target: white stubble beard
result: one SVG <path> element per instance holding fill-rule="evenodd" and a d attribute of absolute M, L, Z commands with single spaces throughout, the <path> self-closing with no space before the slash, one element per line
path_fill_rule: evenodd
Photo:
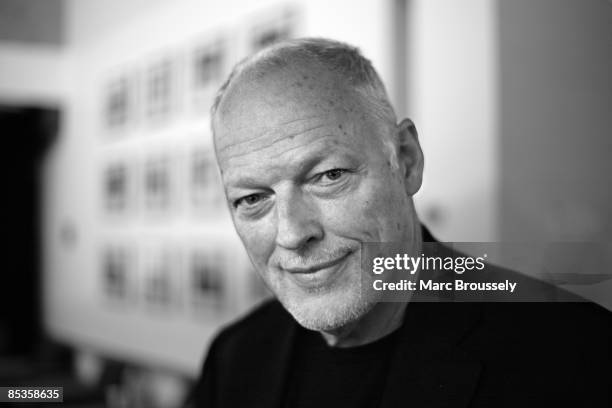
<path fill-rule="evenodd" d="M 294 287 L 294 290 L 299 291 L 301 296 L 297 297 L 281 289 L 274 292 L 281 303 L 300 325 L 307 329 L 327 332 L 340 329 L 357 321 L 367 314 L 377 304 L 377 299 L 366 298 L 361 289 L 361 270 L 358 274 L 352 273 L 348 285 L 329 289 L 324 291 L 313 291 L 313 293 L 305 293 L 301 289 Z"/>

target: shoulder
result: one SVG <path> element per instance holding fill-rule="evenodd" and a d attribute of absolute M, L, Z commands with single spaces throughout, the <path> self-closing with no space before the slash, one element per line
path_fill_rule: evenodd
<path fill-rule="evenodd" d="M 609 368 L 612 361 L 612 313 L 593 303 L 549 303 L 498 303 L 482 304 L 480 322 L 463 341 L 462 348 L 482 363 L 484 369 L 480 382 L 479 398 L 485 401 L 504 395 L 510 399 L 540 401 L 542 406 L 552 404 L 552 399 L 562 406 L 603 406 L 608 388 Z"/>
<path fill-rule="evenodd" d="M 537 331 L 560 329 L 585 330 L 597 330 L 610 331 L 612 327 L 612 312 L 599 305 L 588 300 L 561 287 L 512 270 L 492 265 L 488 265 L 487 271 L 492 279 L 499 281 L 506 279 L 517 283 L 517 288 L 515 296 L 510 298 L 511 302 L 499 302 L 483 303 L 483 312 L 484 322 L 490 324 L 512 321 L 514 330 L 521 328 L 530 328 Z"/>
<path fill-rule="evenodd" d="M 536 350 L 538 345 L 552 351 L 575 346 L 590 344 L 605 349 L 610 349 L 607 340 L 612 334 L 612 312 L 598 305 L 555 285 L 507 269 L 493 266 L 490 274 L 497 280 L 508 279 L 516 282 L 521 289 L 511 301 L 501 302 L 485 302 L 480 304 L 481 318 L 476 333 L 486 333 L 490 335 L 497 335 L 505 342 L 523 346 L 523 350 L 528 349 Z M 541 348 L 537 352 L 544 352 Z"/>
<path fill-rule="evenodd" d="M 281 350 L 287 336 L 294 324 L 292 318 L 276 300 L 270 300 L 263 303 L 238 320 L 221 329 L 210 345 L 199 378 L 194 387 L 190 401 L 198 406 L 254 406 L 243 402 L 257 397 L 251 394 L 265 388 L 257 382 L 264 381 L 270 377 L 274 364 L 269 363 L 277 352 Z"/>
<path fill-rule="evenodd" d="M 570 343 L 579 344 L 588 341 L 594 343 L 604 340 L 604 336 L 612 335 L 612 313 L 599 305 L 585 301 L 580 302 L 551 302 L 529 303 L 494 303 L 488 304 L 482 308 L 483 327 L 499 332 L 505 332 L 511 337 L 526 335 L 534 345 L 538 339 L 550 340 L 555 339 L 554 344 L 566 344 Z"/>
<path fill-rule="evenodd" d="M 271 341 L 286 332 L 294 323 L 293 319 L 277 300 L 273 299 L 264 302 L 242 317 L 221 329 L 213 340 L 211 347 L 211 351 L 233 353 L 255 350 L 271 343 Z"/>

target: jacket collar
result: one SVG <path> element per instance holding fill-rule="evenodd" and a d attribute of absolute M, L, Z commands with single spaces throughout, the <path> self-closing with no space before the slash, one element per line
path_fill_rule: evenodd
<path fill-rule="evenodd" d="M 479 305 L 474 303 L 424 303 L 414 302 L 407 305 L 403 324 L 400 328 L 397 345 L 393 354 L 385 389 L 383 393 L 381 407 L 386 408 L 406 406 L 413 408 L 427 407 L 432 408 L 447 406 L 460 407 L 467 406 L 474 393 L 481 370 L 480 362 L 472 358 L 460 348 L 460 343 L 480 319 L 481 314 Z M 438 242 L 423 225 L 422 234 L 424 242 Z"/>

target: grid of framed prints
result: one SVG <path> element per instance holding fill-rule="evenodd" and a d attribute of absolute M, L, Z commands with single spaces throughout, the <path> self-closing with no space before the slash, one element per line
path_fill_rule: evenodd
<path fill-rule="evenodd" d="M 283 6 L 249 18 L 251 27 L 247 29 L 246 45 L 238 44 L 236 38 L 230 34 L 232 30 L 221 30 L 199 37 L 187 44 L 178 44 L 175 51 L 166 51 L 153 57 L 145 56 L 139 61 L 115 73 L 105 82 L 102 102 L 105 127 L 105 133 L 113 134 L 124 130 L 141 119 L 147 124 L 154 125 L 165 123 L 172 117 L 180 117 L 178 110 L 185 106 L 196 115 L 203 117 L 207 116 L 215 95 L 223 80 L 229 73 L 232 63 L 238 60 L 234 50 L 238 49 L 253 53 L 275 42 L 290 38 L 296 35 L 299 14 L 294 7 Z M 150 132 L 151 126 L 145 126 L 146 133 Z M 187 74 L 183 82 L 182 74 Z"/>
<path fill-rule="evenodd" d="M 225 202 L 223 190 L 212 147 L 204 145 L 188 146 L 187 152 L 169 149 L 162 153 L 158 149 L 145 157 L 130 155 L 119 156 L 114 155 L 102 165 L 101 203 L 105 216 L 122 220 L 138 218 L 139 214 L 168 217 L 180 217 L 184 208 L 191 214 L 201 219 L 216 219 L 224 210 Z"/>
<path fill-rule="evenodd" d="M 124 237 L 119 243 L 108 239 L 100 246 L 99 277 L 104 305 L 124 311 L 128 308 L 133 311 L 140 311 L 153 316 L 183 315 L 197 321 L 208 321 L 227 316 L 270 295 L 262 281 L 252 268 L 247 258 L 232 250 L 237 248 L 233 245 L 224 245 L 221 241 L 213 245 L 194 237 L 187 245 L 175 245 L 164 239 L 128 239 Z"/>
<path fill-rule="evenodd" d="M 158 129 L 162 130 L 172 123 L 172 119 L 180 118 L 183 108 L 189 109 L 200 118 L 206 118 L 215 94 L 223 79 L 228 73 L 228 41 L 220 35 L 213 40 L 204 40 L 191 47 L 190 55 L 176 52 L 170 52 L 142 62 L 130 65 L 120 72 L 113 75 L 105 84 L 103 95 L 102 110 L 105 135 L 112 141 L 114 135 L 126 133 L 148 135 Z"/>
<path fill-rule="evenodd" d="M 99 250 L 99 270 L 100 290 L 106 303 L 135 306 L 140 310 L 162 316 L 177 313 L 213 317 L 241 309 L 237 305 L 256 301 L 269 295 L 244 253 L 244 260 L 239 260 L 238 250 L 228 242 L 226 248 L 217 237 L 210 237 L 204 242 L 191 242 L 182 235 L 218 230 L 226 205 L 208 128 L 209 111 L 216 93 L 240 52 L 255 52 L 268 45 L 295 35 L 296 12 L 292 8 L 280 7 L 251 19 L 244 36 L 227 35 L 233 30 L 217 31 L 205 36 L 200 36 L 176 47 L 138 57 L 129 64 L 113 70 L 103 83 L 100 108 L 103 139 L 100 145 L 100 205 L 103 215 L 100 225 L 105 238 Z M 168 245 L 169 237 L 185 244 Z M 149 237 L 147 231 L 155 231 L 155 238 Z"/>

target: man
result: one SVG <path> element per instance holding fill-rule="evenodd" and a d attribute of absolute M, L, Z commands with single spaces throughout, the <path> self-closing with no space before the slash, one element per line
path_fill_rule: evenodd
<path fill-rule="evenodd" d="M 238 64 L 220 91 L 211 112 L 216 155 L 234 225 L 258 273 L 277 298 L 221 332 L 212 343 L 194 395 L 195 406 L 210 407 L 358 407 L 521 406 L 580 403 L 591 407 L 606 401 L 608 397 L 610 320 L 605 312 L 587 304 L 478 304 L 384 302 L 381 292 L 361 290 L 361 244 L 365 242 L 403 242 L 408 253 L 418 255 L 426 242 L 434 240 L 418 221 L 412 198 L 422 185 L 423 157 L 414 125 L 408 118 L 398 123 L 381 80 L 369 61 L 350 45 L 323 39 L 302 39 L 279 43 Z"/>

